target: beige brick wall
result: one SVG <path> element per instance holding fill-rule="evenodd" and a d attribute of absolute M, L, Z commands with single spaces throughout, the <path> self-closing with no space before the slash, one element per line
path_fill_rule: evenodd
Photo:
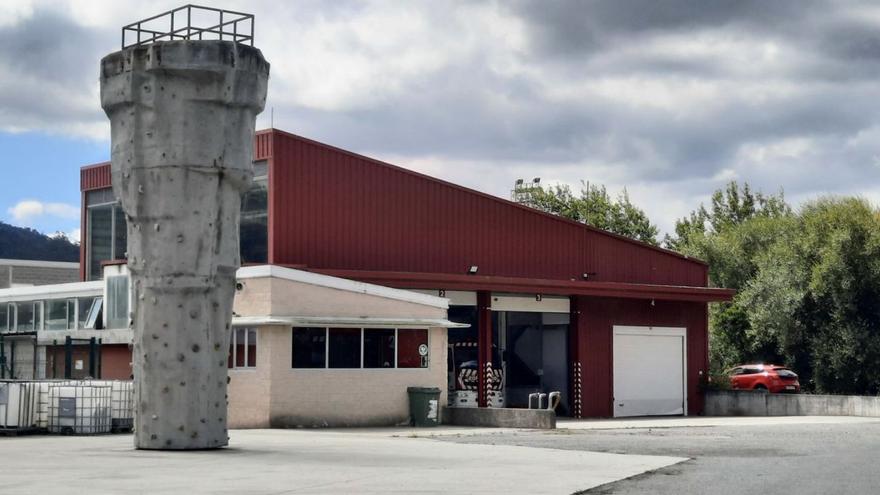
<path fill-rule="evenodd" d="M 260 327 L 258 339 L 258 362 L 256 371 L 230 371 L 230 401 L 229 414 L 230 428 L 367 426 L 394 425 L 406 423 L 409 417 L 409 404 L 406 388 L 410 386 L 428 386 L 442 389 L 440 405 L 446 404 L 446 329 L 436 328 L 429 330 L 429 367 L 421 369 L 291 369 L 292 331 L 289 327 Z"/>
<path fill-rule="evenodd" d="M 446 309 L 376 296 L 274 278 L 255 278 L 241 281 L 243 288 L 236 293 L 234 304 L 235 314 L 243 316 L 276 316 L 355 317 L 370 317 L 445 318 L 447 313 Z"/>
<path fill-rule="evenodd" d="M 273 328 L 269 327 L 257 328 L 257 365 L 255 369 L 229 369 L 229 390 L 228 423 L 230 428 L 269 428 L 269 419 L 270 403 L 272 356 L 274 350 L 269 336 Z"/>

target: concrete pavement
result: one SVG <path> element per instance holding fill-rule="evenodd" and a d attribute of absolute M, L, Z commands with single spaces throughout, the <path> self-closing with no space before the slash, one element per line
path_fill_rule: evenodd
<path fill-rule="evenodd" d="M 464 443 L 490 443 L 570 450 L 647 455 L 657 454 L 692 458 L 685 462 L 591 489 L 585 493 L 624 495 L 628 494 L 725 495 L 752 495 L 759 493 L 782 495 L 873 494 L 880 488 L 880 471 L 877 467 L 880 438 L 880 419 L 839 417 L 776 417 L 770 418 L 681 418 L 592 421 L 584 423 L 600 423 L 604 426 L 617 425 L 621 428 L 563 429 L 548 431 L 524 431 L 502 435 L 437 437 L 441 441 Z"/>
<path fill-rule="evenodd" d="M 684 461 L 683 457 L 627 455 L 504 445 L 460 444 L 407 436 L 406 429 L 398 431 L 377 429 L 340 431 L 306 430 L 232 430 L 229 449 L 191 452 L 134 451 L 130 435 L 79 437 L 38 436 L 0 439 L 0 456 L 3 472 L 0 488 L 1 494 L 77 492 L 96 494 L 174 493 L 249 494 L 450 493 L 498 493 L 563 494 L 577 492 Z"/>

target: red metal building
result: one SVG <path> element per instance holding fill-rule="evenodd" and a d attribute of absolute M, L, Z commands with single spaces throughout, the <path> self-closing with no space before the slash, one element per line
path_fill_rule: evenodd
<path fill-rule="evenodd" d="M 698 385 L 708 369 L 707 303 L 731 299 L 732 291 L 708 287 L 708 266 L 703 262 L 501 199 L 275 129 L 256 133 L 254 162 L 265 163 L 268 179 L 265 259 L 255 260 L 400 288 L 477 293 L 474 320 L 478 343 L 479 403 L 486 405 L 493 359 L 493 339 L 506 339 L 496 316 L 493 320 L 493 302 L 507 294 L 541 301 L 544 296 L 567 298 L 567 391 L 570 415 L 577 417 L 606 417 L 618 414 L 615 390 L 614 342 L 618 333 L 625 334 L 630 327 L 651 328 L 685 328 L 683 355 L 684 413 L 701 414 L 702 400 Z M 109 163 L 82 168 L 83 218 L 82 276 L 88 279 L 89 261 L 101 258 L 92 252 L 88 209 L 94 193 L 105 194 L 110 186 Z"/>

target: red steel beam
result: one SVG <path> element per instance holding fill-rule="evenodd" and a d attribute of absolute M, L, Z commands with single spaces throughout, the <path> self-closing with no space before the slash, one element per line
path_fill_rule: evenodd
<path fill-rule="evenodd" d="M 492 365 L 492 323 L 491 300 L 491 293 L 484 291 L 477 292 L 478 346 L 478 407 L 488 407 L 488 394 L 491 381 Z"/>
<path fill-rule="evenodd" d="M 457 274 L 325 269 L 305 268 L 312 272 L 400 288 L 438 289 L 453 290 L 468 290 L 527 293 L 549 295 L 582 295 L 587 296 L 701 302 L 711 302 L 730 301 L 735 294 L 735 290 L 704 287 L 655 285 L 614 282 L 600 282 L 565 280 L 535 279 Z"/>

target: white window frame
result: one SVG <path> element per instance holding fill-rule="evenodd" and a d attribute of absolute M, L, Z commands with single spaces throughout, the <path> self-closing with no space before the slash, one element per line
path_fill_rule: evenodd
<path fill-rule="evenodd" d="M 229 368 L 230 371 L 254 371 L 257 369 L 257 365 L 250 366 L 248 362 L 248 357 L 247 350 L 252 330 L 253 332 L 255 349 L 258 354 L 259 350 L 259 332 L 257 327 L 233 327 L 230 342 L 232 357 L 232 364 Z M 244 330 L 244 346 L 245 351 L 244 360 L 244 366 L 237 366 L 237 348 L 236 343 L 238 332 L 238 330 Z"/>

